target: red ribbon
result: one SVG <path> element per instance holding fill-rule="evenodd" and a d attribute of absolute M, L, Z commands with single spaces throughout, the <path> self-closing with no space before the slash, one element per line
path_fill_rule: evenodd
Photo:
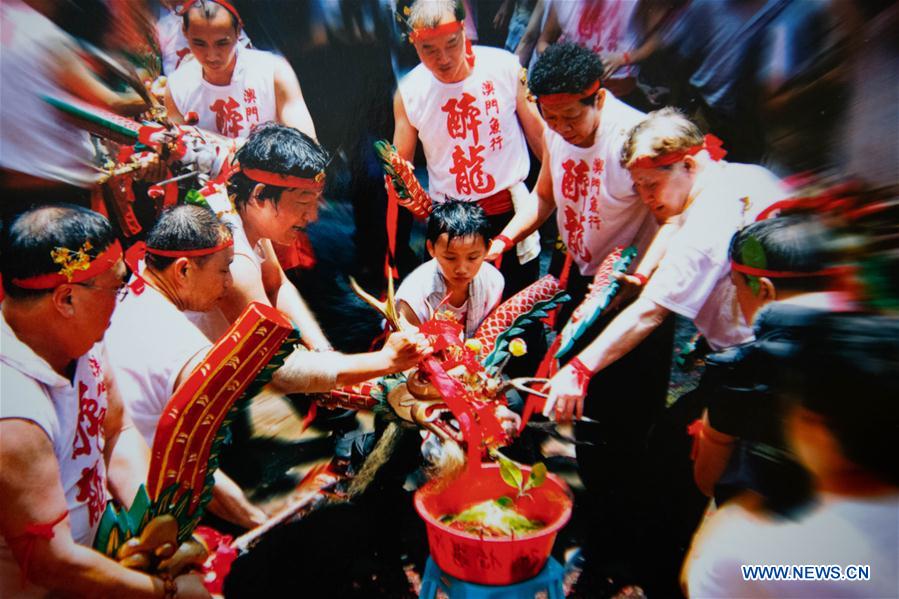
<path fill-rule="evenodd" d="M 65 510 L 57 517 L 53 521 L 44 523 L 33 523 L 26 526 L 23 534 L 10 541 L 17 542 L 24 542 L 25 545 L 21 562 L 22 585 L 23 589 L 27 585 L 29 568 L 31 559 L 35 544 L 39 537 L 49 541 L 56 537 L 53 528 L 64 520 L 69 514 L 68 510 Z"/>
<path fill-rule="evenodd" d="M 391 181 L 390 175 L 385 175 L 385 187 L 388 199 L 386 220 L 387 238 L 387 251 L 385 255 L 385 278 L 399 278 L 396 266 L 396 260 L 395 256 L 398 221 L 398 209 L 399 199 Z"/>
<path fill-rule="evenodd" d="M 69 277 L 58 272 L 39 275 L 23 279 L 15 278 L 11 281 L 17 286 L 24 289 L 52 289 L 67 283 L 79 283 L 100 275 L 112 268 L 122 256 L 122 249 L 119 241 L 115 240 L 107 248 L 91 261 L 87 269 L 77 270 Z"/>
<path fill-rule="evenodd" d="M 600 88 L 600 81 L 597 80 L 580 92 L 574 93 L 564 93 L 546 94 L 538 97 L 538 102 L 543 106 L 556 106 L 581 100 L 589 97 L 597 93 Z"/>
<path fill-rule="evenodd" d="M 703 144 L 693 146 L 686 149 L 660 155 L 655 157 L 645 156 L 637 159 L 630 164 L 629 168 L 642 168 L 646 169 L 657 168 L 671 165 L 682 161 L 685 157 L 694 155 L 705 149 L 708 152 L 713 161 L 718 161 L 725 157 L 727 152 L 723 147 L 723 142 L 718 138 L 711 134 L 705 135 Z"/>
<path fill-rule="evenodd" d="M 704 428 L 704 424 L 702 418 L 699 418 L 692 422 L 687 428 L 687 434 L 692 437 L 691 460 L 695 461 L 698 455 L 700 442 Z"/>
<path fill-rule="evenodd" d="M 239 171 L 252 180 L 259 183 L 291 189 L 307 190 L 321 192 L 324 187 L 324 172 L 320 172 L 313 178 L 305 178 L 297 176 L 275 173 L 260 169 L 246 168 L 240 167 Z"/>

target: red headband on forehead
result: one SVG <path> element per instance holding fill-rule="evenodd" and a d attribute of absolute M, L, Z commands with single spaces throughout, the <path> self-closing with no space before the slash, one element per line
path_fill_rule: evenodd
<path fill-rule="evenodd" d="M 410 42 L 425 41 L 433 38 L 463 30 L 464 26 L 462 22 L 458 21 L 454 21 L 433 27 L 414 29 L 409 35 Z"/>
<path fill-rule="evenodd" d="M 589 86 L 582 91 L 577 93 L 564 93 L 546 94 L 538 97 L 538 102 L 543 106 L 555 106 L 581 100 L 589 97 L 597 93 L 600 88 L 600 81 L 596 80 Z"/>
<path fill-rule="evenodd" d="M 125 253 L 125 263 L 134 275 L 134 279 L 129 285 L 131 291 L 138 295 L 143 293 L 146 282 L 140 271 L 139 262 L 144 259 L 147 253 L 160 256 L 174 258 L 186 258 L 207 256 L 233 246 L 233 239 L 229 239 L 213 247 L 184 250 L 166 250 L 147 247 L 146 243 L 142 241 L 134 243 Z"/>
<path fill-rule="evenodd" d="M 243 23 L 239 14 L 233 5 L 226 0 L 203 0 L 205 1 L 212 2 L 221 6 L 227 10 L 235 19 L 237 22 L 239 27 L 243 28 Z M 177 14 L 182 16 L 188 12 L 188 10 L 199 0 L 185 0 L 176 12 Z"/>
<path fill-rule="evenodd" d="M 731 260 L 731 270 L 744 274 L 758 277 L 777 278 L 804 278 L 819 277 L 838 276 L 848 272 L 852 269 L 847 266 L 839 266 L 826 268 L 816 271 L 809 272 L 789 271 L 779 271 L 757 268 L 744 265 Z"/>
<path fill-rule="evenodd" d="M 324 187 L 325 177 L 324 171 L 319 172 L 314 178 L 306 178 L 295 176 L 275 173 L 259 169 L 245 168 L 239 167 L 239 172 L 241 172 L 248 178 L 258 183 L 287 188 L 314 191 L 322 191 Z"/>
<path fill-rule="evenodd" d="M 644 156 L 632 162 L 629 168 L 643 168 L 648 169 L 668 166 L 682 161 L 685 157 L 694 155 L 703 150 L 707 150 L 712 160 L 717 161 L 723 158 L 728 153 L 723 148 L 723 142 L 718 138 L 710 133 L 704 136 L 704 142 L 686 149 L 668 153 L 654 157 Z"/>
<path fill-rule="evenodd" d="M 17 287 L 34 290 L 53 289 L 65 283 L 75 284 L 91 279 L 104 273 L 112 268 L 122 256 L 122 250 L 120 242 L 117 239 L 91 261 L 86 252 L 91 247 L 87 242 L 81 249 L 73 251 L 67 248 L 56 248 L 51 253 L 54 262 L 61 266 L 60 271 L 21 279 L 15 277 L 12 281 Z"/>

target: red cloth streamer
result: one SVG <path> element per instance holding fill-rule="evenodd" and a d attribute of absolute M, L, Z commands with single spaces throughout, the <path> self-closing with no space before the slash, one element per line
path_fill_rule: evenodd
<path fill-rule="evenodd" d="M 324 188 L 324 172 L 320 172 L 313 178 L 306 178 L 270 172 L 265 170 L 239 167 L 239 171 L 253 181 L 264 184 L 292 189 L 308 190 L 321 192 Z"/>
<path fill-rule="evenodd" d="M 24 289 L 52 289 L 67 283 L 79 283 L 100 275 L 112 268 L 122 256 L 122 249 L 120 241 L 116 240 L 88 264 L 88 268 L 83 270 L 75 270 L 69 277 L 60 272 L 43 274 L 23 279 L 16 278 L 12 279 L 13 284 Z"/>
<path fill-rule="evenodd" d="M 385 174 L 385 187 L 388 199 L 386 220 L 387 238 L 387 251 L 385 255 L 385 277 L 399 278 L 397 269 L 395 256 L 398 221 L 398 212 L 399 200 L 396 191 L 393 187 L 390 177 Z"/>
<path fill-rule="evenodd" d="M 580 92 L 574 93 L 564 93 L 546 94 L 538 97 L 538 102 L 543 106 L 557 106 L 581 100 L 589 97 L 597 93 L 600 88 L 600 82 L 598 79 L 589 86 Z"/>
<path fill-rule="evenodd" d="M 445 35 L 459 32 L 464 30 L 464 24 L 460 20 L 447 23 L 429 28 L 422 28 L 414 29 L 409 35 L 409 41 L 412 43 L 430 40 Z"/>
<path fill-rule="evenodd" d="M 13 539 L 9 539 L 14 543 L 25 542 L 22 561 L 21 562 L 22 588 L 26 587 L 28 579 L 28 572 L 33 551 L 38 538 L 42 538 L 48 541 L 52 540 L 55 536 L 53 528 L 64 520 L 69 514 L 68 510 L 65 510 L 52 521 L 44 523 L 32 523 L 27 525 L 23 534 Z"/>
<path fill-rule="evenodd" d="M 687 433 L 693 440 L 691 451 L 691 460 L 695 460 L 697 458 L 699 450 L 699 445 L 704 425 L 702 418 L 698 418 L 691 423 L 687 428 Z"/>
<path fill-rule="evenodd" d="M 682 161 L 685 157 L 694 155 L 705 149 L 714 161 L 718 161 L 725 157 L 727 152 L 723 147 L 723 142 L 718 138 L 711 134 L 705 135 L 703 144 L 697 145 L 681 150 L 660 155 L 655 157 L 645 156 L 639 158 L 632 162 L 629 168 L 643 168 L 648 169 L 668 166 Z"/>
<path fill-rule="evenodd" d="M 234 17 L 237 22 L 239 27 L 243 28 L 243 23 L 241 18 L 235 7 L 231 3 L 226 0 L 206 0 L 216 3 L 224 8 Z M 182 16 L 195 4 L 197 0 L 185 0 L 180 7 L 176 10 L 176 14 Z"/>
<path fill-rule="evenodd" d="M 514 210 L 514 206 L 512 202 L 512 195 L 508 188 L 487 197 L 476 202 L 484 211 L 487 216 L 496 216 L 508 213 Z"/>

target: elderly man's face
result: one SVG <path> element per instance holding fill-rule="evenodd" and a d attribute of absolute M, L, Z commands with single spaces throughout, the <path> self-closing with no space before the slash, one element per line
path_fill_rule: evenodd
<path fill-rule="evenodd" d="M 649 208 L 658 223 L 663 223 L 670 218 L 683 212 L 694 181 L 694 169 L 684 161 L 667 167 L 647 168 L 631 168 L 630 172 L 634 183 L 634 187 L 641 199 Z"/>
<path fill-rule="evenodd" d="M 465 49 L 466 51 L 465 35 L 463 29 L 455 32 L 445 34 L 424 40 L 416 41 L 414 45 L 421 61 L 438 80 L 444 83 L 454 83 L 464 79 L 466 62 Z M 455 16 L 447 15 L 440 24 L 449 23 L 455 21 Z"/>
<path fill-rule="evenodd" d="M 193 260 L 189 274 L 188 293 L 185 294 L 185 309 L 202 312 L 212 309 L 224 296 L 233 283 L 230 267 L 234 254 L 233 247 L 229 247 L 211 255 L 205 260 Z"/>
<path fill-rule="evenodd" d="M 71 323 L 72 339 L 79 339 L 79 347 L 74 348 L 73 357 L 82 355 L 103 338 L 108 327 L 115 307 L 119 300 L 126 292 L 127 270 L 121 258 L 117 264 L 105 272 L 84 282 L 71 284 L 72 294 L 71 302 L 75 310 L 75 317 Z"/>

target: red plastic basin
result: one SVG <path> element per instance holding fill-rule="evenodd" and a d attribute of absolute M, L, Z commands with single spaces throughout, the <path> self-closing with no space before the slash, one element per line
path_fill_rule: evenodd
<path fill-rule="evenodd" d="M 463 477 L 441 489 L 436 481 L 426 484 L 415 493 L 414 501 L 417 512 L 426 523 L 430 552 L 432 557 L 443 572 L 459 579 L 484 585 L 508 585 L 532 578 L 541 571 L 550 555 L 557 532 L 569 521 L 572 508 L 572 501 L 567 484 L 551 473 L 542 485 L 528 491 L 528 495 L 515 499 L 515 507 L 522 515 L 545 523 L 546 527 L 538 531 L 515 537 L 482 537 L 451 528 L 438 521 L 442 515 L 459 513 L 471 505 L 506 495 L 514 498 L 516 491 L 502 480 L 497 463 L 484 466 L 477 478 Z M 521 466 L 526 479 L 530 474 L 530 468 Z"/>

